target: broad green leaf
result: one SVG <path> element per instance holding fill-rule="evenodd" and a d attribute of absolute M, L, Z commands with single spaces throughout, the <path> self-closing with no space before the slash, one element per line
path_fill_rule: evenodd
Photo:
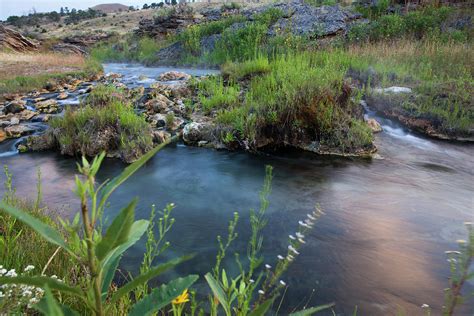
<path fill-rule="evenodd" d="M 103 301 L 107 298 L 108 291 L 115 275 L 115 273 L 118 267 L 121 257 L 122 256 L 116 256 L 113 262 L 112 260 L 103 275 L 102 284 L 101 296 Z"/>
<path fill-rule="evenodd" d="M 56 301 L 53 294 L 48 286 L 45 287 L 45 294 L 39 303 L 32 307 L 47 316 L 79 316 L 78 312 L 65 305 L 63 305 Z"/>
<path fill-rule="evenodd" d="M 218 282 L 212 275 L 211 273 L 206 273 L 205 278 L 212 291 L 214 295 L 218 300 L 224 309 L 227 315 L 231 314 L 230 313 L 230 307 L 227 301 L 226 296 L 224 291 Z"/>
<path fill-rule="evenodd" d="M 34 307 L 42 313 L 47 316 L 64 316 L 64 313 L 58 302 L 57 302 L 48 286 L 46 286 L 45 289 L 45 295 L 38 304 L 37 303 Z"/>
<path fill-rule="evenodd" d="M 24 276 L 20 276 L 16 277 L 0 277 L 0 284 L 21 284 L 32 285 L 38 287 L 45 288 L 47 285 L 50 289 L 61 291 L 59 292 L 69 293 L 82 298 L 82 293 L 81 289 L 74 287 L 69 286 L 62 282 L 56 280 L 49 277 L 43 276 L 30 276 L 32 277 Z"/>
<path fill-rule="evenodd" d="M 324 310 L 332 307 L 336 305 L 334 303 L 330 303 L 330 304 L 321 305 L 316 307 L 313 307 L 296 312 L 290 314 L 290 316 L 309 316 Z"/>
<path fill-rule="evenodd" d="M 147 272 L 135 278 L 131 281 L 120 288 L 114 294 L 110 302 L 112 304 L 116 303 L 120 298 L 127 294 L 134 289 L 148 281 L 153 278 L 168 270 L 181 263 L 192 258 L 194 256 L 182 256 L 182 257 L 175 259 L 151 269 Z"/>
<path fill-rule="evenodd" d="M 117 258 L 121 256 L 126 250 L 132 246 L 141 238 L 148 228 L 149 222 L 148 220 L 139 220 L 134 222 L 131 228 L 131 230 L 128 241 L 115 248 L 104 258 L 101 264 L 103 269 L 103 274 L 107 274 L 112 265 L 116 262 Z"/>
<path fill-rule="evenodd" d="M 261 316 L 265 315 L 265 314 L 273 304 L 275 298 L 271 298 L 269 299 L 268 299 L 261 304 L 254 308 L 249 315 L 250 316 Z"/>
<path fill-rule="evenodd" d="M 178 138 L 178 136 L 174 136 L 167 141 L 154 148 L 144 155 L 139 159 L 124 169 L 122 173 L 113 179 L 103 188 L 102 193 L 101 202 L 100 200 L 99 208 L 103 207 L 111 194 L 125 181 L 139 169 L 160 150 L 170 143 L 176 141 Z"/>
<path fill-rule="evenodd" d="M 189 288 L 199 277 L 196 275 L 190 275 L 183 278 L 179 278 L 174 280 L 155 289 L 148 295 L 134 305 L 132 307 L 129 313 L 129 316 L 146 316 L 151 315 L 156 312 L 168 305 L 185 290 Z"/>
<path fill-rule="evenodd" d="M 135 198 L 119 213 L 108 228 L 105 234 L 99 243 L 96 248 L 96 255 L 100 261 L 113 249 L 119 246 L 127 241 L 130 233 L 131 228 L 133 224 L 137 199 Z"/>
<path fill-rule="evenodd" d="M 9 205 L 2 201 L 0 201 L 0 209 L 12 216 L 21 221 L 27 225 L 48 241 L 67 250 L 68 252 L 73 253 L 72 250 L 70 250 L 63 237 L 59 232 L 50 226 L 44 223 L 38 219 L 23 211 L 15 207 Z"/>

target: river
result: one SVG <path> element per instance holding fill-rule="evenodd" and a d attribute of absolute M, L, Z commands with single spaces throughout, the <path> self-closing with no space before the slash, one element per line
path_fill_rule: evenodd
<path fill-rule="evenodd" d="M 257 155 L 190 147 L 179 143 L 166 147 L 115 193 L 107 215 L 113 217 L 119 208 L 135 196 L 140 197 L 136 216 L 147 219 L 152 203 L 161 209 L 166 203 L 174 202 L 176 223 L 168 236 L 172 246 L 165 254 L 164 259 L 192 252 L 198 253 L 193 260 L 178 267 L 168 278 L 193 273 L 202 275 L 211 268 L 216 252 L 216 235 L 226 235 L 227 225 L 235 210 L 240 212 L 241 220 L 238 226 L 239 237 L 229 254 L 227 264 L 233 266 L 233 252 L 238 251 L 245 257 L 247 238 L 250 232 L 248 219 L 249 209 L 259 207 L 258 193 L 263 183 L 265 164 L 274 166 L 274 178 L 263 247 L 266 262 L 274 266 L 277 255 L 286 253 L 288 234 L 295 232 L 298 222 L 319 203 L 325 213 L 309 236 L 297 259 L 283 279 L 289 286 L 279 314 L 287 314 L 290 310 L 335 301 L 337 315 L 351 315 L 356 305 L 360 315 L 394 315 L 401 309 L 408 315 L 423 315 L 421 304 L 429 304 L 433 309 L 433 315 L 439 314 L 449 271 L 444 251 L 456 249 L 455 239 L 466 238 L 463 222 L 474 219 L 474 146 L 433 140 L 406 131 L 396 123 L 379 117 L 369 110 L 367 115 L 378 118 L 385 130 L 375 136 L 380 158 L 370 160 L 324 157 L 298 152 L 291 152 Z M 76 170 L 75 160 L 52 153 L 36 153 L 18 154 L 11 150 L 14 140 L 0 144 L 0 163 L 9 167 L 14 176 L 14 184 L 22 196 L 35 197 L 36 168 L 41 168 L 44 199 L 45 203 L 55 207 L 64 217 L 76 213 L 77 203 L 72 192 Z M 140 73 L 152 78 L 167 69 L 129 65 L 105 64 L 106 71 L 122 72 L 128 85 L 149 84 L 153 80 L 137 78 Z M 144 247 L 142 243 L 127 253 L 122 263 L 122 269 L 134 271 L 141 262 Z M 101 182 L 116 175 L 126 166 L 117 160 L 106 160 L 98 177 Z M 458 315 L 473 315 L 474 302 L 471 298 Z M 474 291 L 474 283 L 469 283 L 466 290 Z"/>

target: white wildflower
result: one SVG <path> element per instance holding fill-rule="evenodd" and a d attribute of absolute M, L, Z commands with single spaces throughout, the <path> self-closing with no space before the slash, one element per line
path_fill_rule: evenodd
<path fill-rule="evenodd" d="M 289 238 L 292 240 L 296 240 L 296 239 L 293 235 L 289 235 Z"/>
<path fill-rule="evenodd" d="M 305 237 L 304 235 L 299 232 L 296 232 L 296 237 L 302 239 Z"/>
<path fill-rule="evenodd" d="M 264 295 L 266 293 L 262 290 L 258 290 L 258 292 L 260 295 Z"/>
<path fill-rule="evenodd" d="M 174 203 L 170 203 L 171 208 L 172 207 L 175 207 L 175 204 Z"/>
<path fill-rule="evenodd" d="M 468 227 L 472 227 L 473 226 L 473 222 L 467 221 L 463 223 L 465 224 L 464 225 Z"/>
<path fill-rule="evenodd" d="M 298 237 L 298 241 L 303 244 L 307 243 L 303 240 L 304 239 L 299 238 Z"/>
<path fill-rule="evenodd" d="M 303 222 L 304 221 L 300 221 L 298 222 L 300 226 L 307 228 L 311 228 L 311 226 Z"/>
<path fill-rule="evenodd" d="M 5 276 L 10 277 L 16 277 L 17 275 L 16 271 L 14 270 L 16 269 L 12 269 L 6 273 Z"/>
<path fill-rule="evenodd" d="M 457 243 L 462 244 L 466 244 L 466 240 L 460 239 L 456 241 Z"/>
<path fill-rule="evenodd" d="M 281 285 L 286 286 L 286 283 L 282 280 L 279 281 Z"/>
<path fill-rule="evenodd" d="M 297 255 L 300 253 L 291 245 L 289 245 L 288 248 L 290 251 Z"/>
<path fill-rule="evenodd" d="M 280 255 L 279 255 L 276 257 L 280 260 L 284 260 L 284 257 Z"/>
<path fill-rule="evenodd" d="M 310 214 L 307 214 L 307 216 L 309 219 L 314 221 L 318 219 Z"/>
<path fill-rule="evenodd" d="M 421 308 L 428 308 L 431 307 L 427 304 L 423 304 L 422 303 Z"/>
<path fill-rule="evenodd" d="M 27 272 L 33 270 L 35 267 L 32 265 L 28 265 L 24 270 L 24 272 Z"/>
<path fill-rule="evenodd" d="M 255 281 L 252 279 L 249 280 L 250 283 L 254 283 Z"/>
<path fill-rule="evenodd" d="M 271 265 L 267 264 L 265 264 L 265 268 L 267 269 L 271 269 L 272 268 Z"/>
<path fill-rule="evenodd" d="M 450 254 L 461 254 L 461 252 L 459 251 L 445 251 L 445 254 L 449 255 Z"/>

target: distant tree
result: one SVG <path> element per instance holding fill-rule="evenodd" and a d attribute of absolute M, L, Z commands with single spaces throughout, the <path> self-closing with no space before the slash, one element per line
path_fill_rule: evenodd
<path fill-rule="evenodd" d="M 63 7 L 61 7 L 60 10 L 60 15 L 63 16 L 65 15 L 65 11 Z"/>
<path fill-rule="evenodd" d="M 171 4 L 174 6 L 175 5 L 177 5 L 177 0 L 171 0 Z"/>
<path fill-rule="evenodd" d="M 148 4 L 145 3 L 142 8 L 143 9 L 149 9 L 149 8 Z"/>
<path fill-rule="evenodd" d="M 135 10 L 134 6 L 129 6 L 128 9 L 130 11 L 135 11 Z"/>

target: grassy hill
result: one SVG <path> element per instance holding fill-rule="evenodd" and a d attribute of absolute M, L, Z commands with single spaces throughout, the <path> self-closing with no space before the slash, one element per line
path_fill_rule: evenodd
<path fill-rule="evenodd" d="M 116 3 L 110 3 L 106 4 L 100 4 L 93 7 L 91 7 L 91 9 L 103 12 L 104 13 L 112 13 L 117 12 L 126 11 L 130 8 L 127 6 L 122 4 Z"/>

